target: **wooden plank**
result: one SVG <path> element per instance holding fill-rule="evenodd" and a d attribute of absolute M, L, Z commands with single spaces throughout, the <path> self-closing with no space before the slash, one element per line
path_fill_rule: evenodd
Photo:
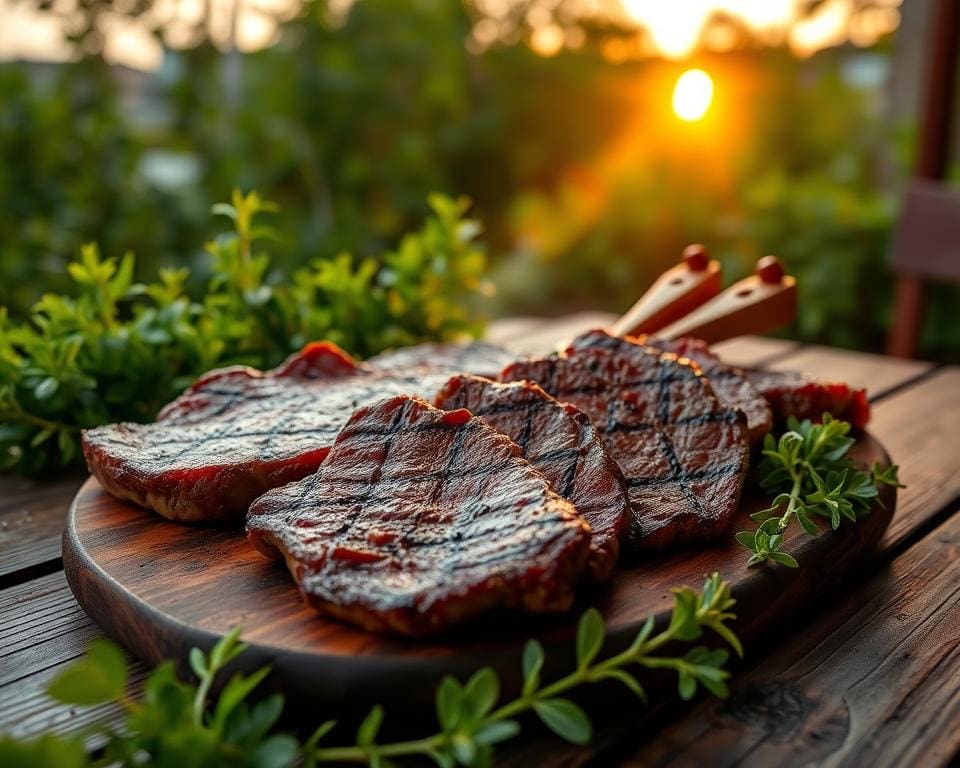
<path fill-rule="evenodd" d="M 601 312 L 582 312 L 562 317 L 545 320 L 542 325 L 525 329 L 523 333 L 511 339 L 505 339 L 503 343 L 509 348 L 523 354 L 545 354 L 551 352 L 558 346 L 566 343 L 579 334 L 592 329 L 604 328 L 613 323 L 616 318 L 613 314 Z"/>
<path fill-rule="evenodd" d="M 45 693 L 46 687 L 60 671 L 68 666 L 70 662 L 62 662 L 32 676 L 22 684 L 0 687 L 0 732 L 22 738 L 30 738 L 49 731 L 65 734 L 82 732 L 91 726 L 116 725 L 122 720 L 123 710 L 116 704 L 111 703 L 89 707 L 75 707 L 52 701 Z M 140 697 L 148 671 L 139 665 L 133 667 L 126 691 L 131 697 Z M 87 744 L 92 749 L 102 745 L 103 739 L 95 736 Z"/>
<path fill-rule="evenodd" d="M 490 322 L 487 328 L 484 340 L 488 342 L 510 348 L 517 340 L 535 332 L 545 330 L 551 321 L 547 318 L 522 316 L 496 319 Z"/>
<path fill-rule="evenodd" d="M 120 710 L 112 705 L 89 708 L 74 708 L 51 701 L 44 692 L 46 686 L 60 670 L 82 654 L 90 640 L 103 635 L 74 600 L 62 572 L 58 572 L 0 591 L 0 731 L 26 736 L 53 729 L 62 732 L 76 732 L 94 722 L 115 718 Z M 138 691 L 146 669 L 138 663 L 133 668 L 130 691 Z"/>
<path fill-rule="evenodd" d="M 874 399 L 911 380 L 919 377 L 933 368 L 932 363 L 922 361 L 898 359 L 872 354 L 819 346 L 806 346 L 795 354 L 771 363 L 767 367 L 773 370 L 796 371 L 845 382 L 854 386 L 866 388 L 870 398 Z"/>
<path fill-rule="evenodd" d="M 939 371 L 919 383 L 892 395 L 874 406 L 870 430 L 886 447 L 894 462 L 900 464 L 900 478 L 907 487 L 899 492 L 897 513 L 880 543 L 881 551 L 888 551 L 899 547 L 920 529 L 931 522 L 946 508 L 954 504 L 960 495 L 960 441 L 960 368 L 950 367 Z"/>
<path fill-rule="evenodd" d="M 69 477 L 51 482 L 47 480 L 31 481 L 11 476 L 0 476 L 0 553 L 0 578 L 60 557 L 60 537 L 70 501 L 85 478 L 79 473 L 71 473 Z"/>
<path fill-rule="evenodd" d="M 800 628 L 772 655 L 734 681 L 730 702 L 704 701 L 687 716 L 665 729 L 637 751 L 628 765 L 659 766 L 854 766 L 947 765 L 960 748 L 960 590 L 960 518 L 957 514 L 867 582 L 843 596 L 832 594 L 830 610 Z"/>
<path fill-rule="evenodd" d="M 0 686 L 7 686 L 57 663 L 75 658 L 90 639 L 97 634 L 93 624 L 73 598 L 62 571 L 9 588 L 0 593 Z"/>
<path fill-rule="evenodd" d="M 742 336 L 713 344 L 712 348 L 724 362 L 730 365 L 749 368 L 764 367 L 772 361 L 797 352 L 803 346 L 800 342 L 757 336 Z"/>

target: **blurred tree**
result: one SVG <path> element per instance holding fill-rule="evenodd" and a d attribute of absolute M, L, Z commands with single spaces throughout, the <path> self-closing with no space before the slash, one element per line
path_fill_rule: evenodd
<path fill-rule="evenodd" d="M 143 18 L 154 6 L 154 0 L 36 0 L 36 7 L 40 10 L 59 16 L 67 40 L 72 43 L 81 58 L 89 60 L 84 65 L 88 70 L 93 68 L 89 62 L 97 62 L 104 51 L 106 40 L 104 32 L 109 26 L 109 22 L 117 17 L 125 17 L 131 19 Z"/>
<path fill-rule="evenodd" d="M 277 230 L 288 235 L 275 249 L 277 267 L 286 268 L 350 249 L 362 254 L 382 248 L 423 218 L 428 191 L 470 194 L 496 257 L 501 311 L 558 313 L 588 306 L 620 311 L 692 240 L 706 241 L 725 261 L 732 280 L 766 252 L 779 252 L 801 279 L 803 313 L 793 333 L 829 343 L 879 348 L 889 300 L 883 257 L 895 212 L 897 167 L 910 146 L 879 118 L 868 92 L 841 76 L 850 50 L 831 50 L 801 62 L 782 49 L 757 50 L 742 28 L 734 37 L 744 50 L 684 62 L 707 67 L 717 80 L 717 102 L 701 125 L 683 125 L 668 112 L 669 90 L 682 66 L 653 59 L 620 61 L 633 50 L 608 44 L 624 30 L 602 20 L 564 20 L 564 44 L 549 58 L 513 41 L 535 33 L 528 12 L 516 16 L 524 29 L 480 50 L 476 37 L 480 3 L 363 0 L 348 6 L 311 0 L 283 25 L 278 43 L 254 54 L 224 58 L 202 15 L 188 37 L 194 47 L 167 51 L 164 66 L 148 85 L 165 108 L 166 123 L 145 127 L 120 105 L 117 73 L 103 64 L 96 38 L 101 13 L 143 13 L 145 0 L 84 0 L 74 32 L 85 54 L 79 61 L 62 65 L 47 83 L 24 65 L 0 66 L 0 301 L 20 314 L 43 290 L 60 288 L 63 265 L 84 240 L 99 239 L 108 253 L 134 249 L 147 277 L 161 264 L 188 262 L 199 280 L 205 277 L 195 249 L 210 230 L 206 210 L 232 187 L 257 188 L 282 205 Z M 189 159 L 197 168 L 197 179 L 161 189 L 142 170 L 159 151 Z M 926 352 L 960 359 L 960 337 L 931 320 Z M 946 290 L 932 299 L 946 307 L 957 295 Z"/>
<path fill-rule="evenodd" d="M 95 238 L 114 253 L 132 247 L 143 248 L 155 269 L 158 260 L 181 261 L 201 240 L 197 222 L 203 213 L 184 211 L 170 195 L 145 184 L 137 171 L 144 145 L 127 127 L 118 109 L 116 85 L 109 70 L 95 61 L 82 61 L 59 68 L 49 79 L 39 77 L 37 71 L 10 64 L 0 66 L 0 227 L 0 303 L 22 311 L 45 290 L 56 291 L 66 286 L 65 265 L 85 241 Z"/>

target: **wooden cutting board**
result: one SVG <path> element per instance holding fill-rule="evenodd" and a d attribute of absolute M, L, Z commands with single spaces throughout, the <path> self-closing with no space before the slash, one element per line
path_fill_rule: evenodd
<path fill-rule="evenodd" d="M 370 634 L 324 618 L 302 602 L 285 566 L 262 556 L 249 545 L 241 529 L 191 526 L 166 521 L 153 513 L 109 496 L 92 477 L 79 491 L 71 508 L 63 542 L 64 569 L 76 599 L 103 630 L 150 665 L 167 658 L 184 659 L 192 646 L 207 648 L 237 624 L 250 648 L 239 660 L 244 669 L 273 664 L 272 683 L 293 701 L 310 702 L 311 707 L 335 706 L 341 711 L 378 702 L 411 708 L 432 705 L 434 688 L 445 673 L 463 678 L 485 663 L 496 667 L 508 691 L 518 685 L 521 648 L 528 637 L 538 637 L 547 649 L 547 676 L 570 669 L 576 618 L 590 604 L 598 606 L 607 622 L 609 643 L 605 652 L 626 646 L 651 611 L 665 625 L 672 605 L 671 587 L 687 585 L 699 588 L 707 575 L 715 571 L 732 583 L 737 602 L 735 631 L 747 641 L 841 580 L 875 545 L 892 517 L 896 501 L 895 488 L 881 488 L 883 505 L 855 524 L 811 538 L 794 525 L 785 547 L 802 563 L 796 570 L 774 565 L 746 569 L 747 551 L 733 540 L 734 532 L 752 527 L 748 515 L 766 505 L 762 498 L 745 498 L 728 535 L 708 546 L 679 550 L 655 557 L 625 558 L 611 583 L 584 592 L 576 609 L 560 617 L 528 617 L 504 612 L 488 615 L 442 640 L 414 642 Z M 861 435 L 851 454 L 859 464 L 890 463 L 885 450 L 869 435 Z"/>

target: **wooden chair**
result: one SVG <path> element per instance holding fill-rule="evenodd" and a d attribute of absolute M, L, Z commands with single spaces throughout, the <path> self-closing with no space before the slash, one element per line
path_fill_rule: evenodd
<path fill-rule="evenodd" d="M 960 280 L 960 193 L 951 190 L 936 181 L 945 177 L 949 159 L 960 47 L 960 0 L 932 0 L 929 40 L 920 114 L 915 180 L 906 195 L 891 256 L 892 265 L 898 276 L 892 324 L 888 336 L 887 350 L 889 354 L 904 357 L 915 357 L 922 325 L 924 280 Z"/>
<path fill-rule="evenodd" d="M 916 354 L 923 321 L 924 285 L 926 281 L 960 281 L 960 191 L 935 181 L 917 179 L 912 183 L 905 196 L 891 252 L 891 265 L 898 276 L 897 293 L 888 341 L 888 353 L 902 357 L 912 357 Z"/>

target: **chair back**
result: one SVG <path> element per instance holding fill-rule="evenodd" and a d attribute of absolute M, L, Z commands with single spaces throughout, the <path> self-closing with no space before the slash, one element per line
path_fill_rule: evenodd
<path fill-rule="evenodd" d="M 917 352 L 924 314 L 924 282 L 932 280 L 960 280 L 960 190 L 952 189 L 934 180 L 915 179 L 905 195 L 890 255 L 891 266 L 898 276 L 891 326 L 888 333 L 887 353 L 901 357 L 914 357 Z"/>
<path fill-rule="evenodd" d="M 953 189 L 935 181 L 918 179 L 912 183 L 905 196 L 891 251 L 891 264 L 898 276 L 905 276 L 927 280 L 960 280 L 960 190 Z"/>

